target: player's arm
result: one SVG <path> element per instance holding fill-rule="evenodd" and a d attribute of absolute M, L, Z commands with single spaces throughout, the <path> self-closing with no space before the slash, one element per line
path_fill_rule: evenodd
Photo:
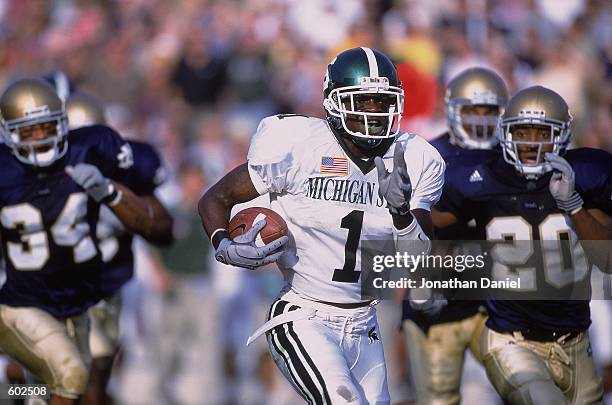
<path fill-rule="evenodd" d="M 612 252 L 607 246 L 595 241 L 608 241 L 612 240 L 612 218 L 599 209 L 580 210 L 572 214 L 571 216 L 575 231 L 582 243 L 581 244 L 590 260 L 600 269 L 605 272 L 612 273 Z"/>
<path fill-rule="evenodd" d="M 425 234 L 429 239 L 433 239 L 434 235 L 433 223 L 432 216 L 432 212 L 428 211 L 424 209 L 415 209 L 410 211 L 414 217 Z"/>
<path fill-rule="evenodd" d="M 241 165 L 230 172 L 207 191 L 198 203 L 198 210 L 205 230 L 211 239 L 215 252 L 216 260 L 239 267 L 254 268 L 276 261 L 282 254 L 280 248 L 290 239 L 285 236 L 275 240 L 265 246 L 257 247 L 254 240 L 265 225 L 265 220 L 260 221 L 244 234 L 233 239 L 229 237 L 228 227 L 231 210 L 234 205 L 248 201 L 267 193 L 280 193 L 289 189 L 288 179 L 294 157 L 292 152 L 293 144 L 292 138 L 285 135 L 295 130 L 290 121 L 275 117 L 264 118 L 260 123 L 255 134 L 252 138 L 247 158 L 248 163 Z"/>
<path fill-rule="evenodd" d="M 198 204 L 198 210 L 204 228 L 209 237 L 217 240 L 222 235 L 212 235 L 219 229 L 224 230 L 226 234 L 232 207 L 237 204 L 249 201 L 260 196 L 252 182 L 249 175 L 247 164 L 242 164 L 231 171 L 218 182 L 215 184 L 203 195 Z M 213 245 L 216 249 L 218 244 L 213 239 Z"/>
<path fill-rule="evenodd" d="M 158 245 L 169 245 L 173 240 L 173 220 L 171 216 L 165 208 L 155 196 L 147 196 L 139 197 L 128 188 L 117 182 L 113 182 L 113 186 L 120 192 L 122 196 L 118 203 L 110 207 L 128 230 L 141 236 L 151 243 Z"/>
<path fill-rule="evenodd" d="M 376 157 L 375 162 L 379 184 L 379 195 L 386 200 L 388 209 L 392 217 L 396 239 L 417 240 L 425 238 L 429 239 L 433 236 L 431 215 L 429 211 L 431 204 L 416 202 L 416 206 L 412 206 L 413 192 L 418 192 L 413 188 L 406 164 L 405 153 L 400 144 L 396 144 L 393 159 L 393 172 L 388 172 L 381 157 Z M 433 179 L 430 183 L 435 183 L 437 176 L 443 175 L 443 165 L 440 173 L 433 174 L 427 173 L 422 176 Z M 422 188 L 430 188 L 430 184 L 425 184 Z M 434 194 L 440 190 L 433 190 Z M 420 196 L 414 200 L 421 200 Z"/>
<path fill-rule="evenodd" d="M 570 164 L 562 157 L 552 154 L 547 154 L 546 157 L 555 171 L 550 181 L 549 189 L 557 204 L 558 208 L 571 216 L 573 227 L 579 239 L 583 241 L 582 245 L 590 260 L 601 269 L 608 272 L 612 271 L 612 255 L 610 251 L 590 241 L 612 240 L 612 218 L 599 209 L 583 209 L 584 202 L 581 195 L 575 189 L 575 173 Z"/>
<path fill-rule="evenodd" d="M 443 229 L 447 227 L 456 224 L 459 220 L 453 213 L 449 212 L 440 211 L 434 207 L 431 212 L 431 217 L 433 225 L 436 229 Z"/>
<path fill-rule="evenodd" d="M 160 245 L 170 245 L 174 240 L 174 235 L 172 231 L 173 227 L 173 218 L 166 208 L 155 195 L 143 196 L 153 211 L 153 216 L 156 228 L 158 228 L 154 233 L 162 235 L 157 244 Z"/>
<path fill-rule="evenodd" d="M 612 240 L 612 218 L 599 209 L 581 209 L 576 212 L 571 214 L 572 221 L 576 232 L 578 236 L 581 240 Z"/>
<path fill-rule="evenodd" d="M 82 163 L 74 166 L 67 166 L 66 171 L 69 176 L 86 191 L 89 196 L 98 202 L 108 205 L 127 229 L 131 232 L 137 234 L 154 243 L 162 243 L 172 238 L 172 219 L 160 220 L 155 214 L 156 212 L 147 199 L 138 196 L 129 189 L 121 184 L 105 177 L 95 165 Z"/>
<path fill-rule="evenodd" d="M 429 155 L 423 161 L 419 171 L 413 171 L 415 180 L 417 177 L 420 181 L 413 187 L 410 176 L 407 169 L 406 158 L 401 148 L 397 144 L 394 153 L 394 170 L 390 173 L 386 171 L 382 159 L 376 157 L 375 161 L 379 182 L 379 192 L 386 200 L 393 219 L 395 245 L 396 251 L 416 255 L 430 252 L 431 246 L 430 240 L 433 236 L 433 221 L 431 211 L 432 205 L 439 200 L 444 182 L 445 165 L 440 156 L 436 154 Z M 437 313 L 446 305 L 446 300 L 434 292 L 428 289 L 413 289 L 408 292 L 410 305 L 417 310 L 430 315 Z"/>
<path fill-rule="evenodd" d="M 133 193 L 142 198 L 146 201 L 153 216 L 153 229 L 151 233 L 157 237 L 147 239 L 160 247 L 169 245 L 174 241 L 173 228 L 173 218 L 169 212 L 156 195 L 155 191 L 166 179 L 166 171 L 163 165 L 161 157 L 156 149 L 150 144 L 138 142 L 128 142 L 133 154 L 133 164 L 129 169 L 129 175 L 123 174 L 123 178 L 119 179 L 115 179 L 124 187 L 130 189 Z"/>
<path fill-rule="evenodd" d="M 215 258 L 220 262 L 240 267 L 253 269 L 276 261 L 282 254 L 281 247 L 288 241 L 288 237 L 284 236 L 260 247 L 255 246 L 255 239 L 260 230 L 265 226 L 265 220 L 259 221 L 249 231 L 233 240 L 229 238 L 228 225 L 232 207 L 237 204 L 252 200 L 260 195 L 256 189 L 250 177 L 247 164 L 243 164 L 230 172 L 206 192 L 198 203 L 198 210 L 204 228 L 210 238 L 215 250 Z"/>

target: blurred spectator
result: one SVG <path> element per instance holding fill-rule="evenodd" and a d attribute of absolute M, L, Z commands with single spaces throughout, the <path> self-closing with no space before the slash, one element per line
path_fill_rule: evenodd
<path fill-rule="evenodd" d="M 193 34 L 188 37 L 184 46 L 183 52 L 178 62 L 172 75 L 174 83 L 178 86 L 185 100 L 192 105 L 213 106 L 218 100 L 225 85 L 226 75 L 226 61 L 217 56 L 211 55 L 210 50 L 205 43 L 205 37 L 199 34 L 199 30 L 194 30 Z"/>

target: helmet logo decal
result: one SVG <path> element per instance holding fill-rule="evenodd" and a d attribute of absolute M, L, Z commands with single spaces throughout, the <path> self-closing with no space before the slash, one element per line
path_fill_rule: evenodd
<path fill-rule="evenodd" d="M 373 90 L 377 91 L 378 89 L 387 90 L 389 89 L 389 81 L 387 77 L 359 77 L 360 87 L 369 90 Z"/>
<path fill-rule="evenodd" d="M 518 114 L 519 117 L 525 118 L 542 119 L 546 119 L 546 112 L 542 110 L 520 110 Z"/>
<path fill-rule="evenodd" d="M 24 116 L 28 118 L 35 118 L 43 116 L 46 116 L 50 114 L 50 111 L 47 105 L 39 106 L 34 106 L 30 104 L 27 104 L 23 109 Z"/>
<path fill-rule="evenodd" d="M 127 169 L 134 165 L 133 153 L 130 145 L 126 143 L 120 147 L 120 151 L 117 155 L 118 165 L 121 169 Z"/>
<path fill-rule="evenodd" d="M 378 66 L 374 52 L 369 48 L 365 47 L 361 47 L 361 48 L 366 54 L 369 66 L 370 76 L 370 77 L 375 78 L 379 77 Z"/>
<path fill-rule="evenodd" d="M 500 104 L 498 98 L 496 94 L 490 90 L 486 90 L 482 91 L 473 91 L 471 100 L 472 104 L 479 105 L 477 104 L 490 105 L 495 105 Z"/>

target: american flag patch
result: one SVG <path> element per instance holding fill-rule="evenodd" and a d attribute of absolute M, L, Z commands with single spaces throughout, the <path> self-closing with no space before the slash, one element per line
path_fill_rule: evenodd
<path fill-rule="evenodd" d="M 320 173 L 322 174 L 349 175 L 349 163 L 347 158 L 342 157 L 338 157 L 322 156 L 321 158 Z"/>

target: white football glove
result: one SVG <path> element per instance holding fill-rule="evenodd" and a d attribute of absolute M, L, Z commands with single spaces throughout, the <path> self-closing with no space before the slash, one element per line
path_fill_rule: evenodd
<path fill-rule="evenodd" d="M 412 193 L 412 187 L 406 164 L 404 157 L 404 151 L 400 144 L 396 144 L 393 159 L 394 163 L 394 167 L 391 173 L 386 170 L 382 158 L 377 156 L 374 161 L 377 172 L 379 184 L 379 195 L 387 201 L 387 207 L 392 215 L 405 215 L 410 212 L 410 201 Z"/>
<path fill-rule="evenodd" d="M 113 206 L 113 203 L 120 195 L 109 178 L 104 177 L 97 167 L 93 165 L 84 163 L 80 163 L 74 166 L 67 166 L 65 169 L 66 173 L 80 186 L 86 191 L 86 193 L 96 201 L 100 203 L 109 203 Z"/>
<path fill-rule="evenodd" d="M 572 213 L 582 207 L 584 203 L 582 197 L 575 191 L 575 173 L 572 167 L 564 158 L 552 153 L 546 153 L 545 157 L 551 165 L 555 171 L 552 176 L 549 185 L 549 189 L 557 204 L 557 207 L 565 212 Z"/>
<path fill-rule="evenodd" d="M 222 263 L 248 269 L 253 269 L 277 261 L 284 252 L 280 248 L 286 244 L 289 239 L 287 235 L 273 241 L 263 246 L 259 247 L 255 246 L 255 241 L 259 232 L 266 226 L 266 219 L 256 222 L 250 230 L 232 240 L 228 238 L 223 239 L 216 250 L 215 255 L 216 260 Z"/>

